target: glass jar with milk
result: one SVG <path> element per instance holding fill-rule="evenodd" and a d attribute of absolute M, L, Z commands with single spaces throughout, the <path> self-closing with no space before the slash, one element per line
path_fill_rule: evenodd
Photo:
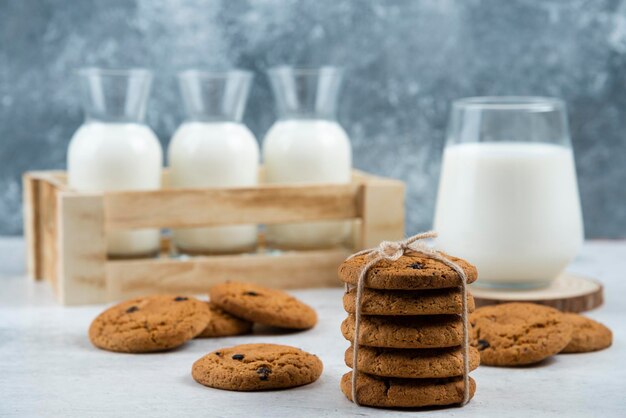
<path fill-rule="evenodd" d="M 253 133 L 241 122 L 249 91 L 252 75 L 248 71 L 234 70 L 220 73 L 189 70 L 179 74 L 179 84 L 188 115 L 187 119 L 177 130 L 172 138 L 168 151 L 168 156 L 170 167 L 170 186 L 176 188 L 234 187 L 257 186 L 259 165 L 259 147 Z M 178 251 L 186 253 L 234 253 L 252 250 L 257 246 L 257 225 L 237 225 L 221 227 L 178 229 L 173 231 L 173 239 Z"/>
<path fill-rule="evenodd" d="M 157 138 L 150 128 L 143 123 L 152 77 L 151 73 L 146 69 L 113 70 L 87 68 L 79 71 L 86 119 L 84 123 L 76 132 L 70 142 L 67 159 L 68 183 L 71 188 L 86 192 L 94 192 L 124 190 L 152 190 L 160 188 L 162 163 L 162 148 Z M 147 229 L 148 230 L 116 231 L 108 233 L 108 255 L 115 257 L 134 257 L 150 255 L 158 252 L 160 244 L 159 230 Z"/>
<path fill-rule="evenodd" d="M 351 179 L 351 148 L 348 136 L 336 119 L 337 100 L 343 73 L 341 69 L 330 67 L 311 69 L 284 67 L 277 67 L 268 71 L 269 79 L 275 96 L 278 118 L 266 135 L 263 144 L 263 155 L 265 167 L 265 182 L 270 183 L 349 183 Z M 308 249 L 328 247 L 340 244 L 346 239 L 350 226 L 347 221 L 326 221 L 318 222 L 271 225 L 267 227 L 266 235 L 268 244 L 276 248 Z"/>
<path fill-rule="evenodd" d="M 570 142 L 565 104 L 559 99 L 527 97 L 485 97 L 459 100 L 453 103 L 446 146 L 444 152 L 434 225 L 439 234 L 439 245 L 451 253 L 466 258 L 477 265 L 480 279 L 476 285 L 506 288 L 529 288 L 546 286 L 560 274 L 577 253 L 583 241 L 583 225 L 576 178 L 574 159 Z"/>

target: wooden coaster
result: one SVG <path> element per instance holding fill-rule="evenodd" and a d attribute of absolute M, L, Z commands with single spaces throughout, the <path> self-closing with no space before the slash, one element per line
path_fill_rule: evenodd
<path fill-rule="evenodd" d="M 596 280 L 586 277 L 570 273 L 565 273 L 560 276 L 549 286 L 545 288 L 525 290 L 493 289 L 475 286 L 471 286 L 471 291 L 475 299 L 476 307 L 512 302 L 530 302 L 550 306 L 565 312 L 583 312 L 599 307 L 603 302 L 603 286 Z"/>

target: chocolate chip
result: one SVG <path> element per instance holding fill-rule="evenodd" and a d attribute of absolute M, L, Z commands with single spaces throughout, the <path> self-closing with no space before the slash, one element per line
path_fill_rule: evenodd
<path fill-rule="evenodd" d="M 233 360 L 242 360 L 244 359 L 244 355 L 242 354 L 234 354 L 232 357 Z"/>
<path fill-rule="evenodd" d="M 189 299 L 187 297 L 179 296 L 175 298 L 174 301 L 185 301 Z"/>
<path fill-rule="evenodd" d="M 216 354 L 214 355 L 221 356 L 221 352 L 217 351 L 213 353 Z"/>
<path fill-rule="evenodd" d="M 268 367 L 262 366 L 256 370 L 257 375 L 258 373 L 259 375 L 260 380 L 265 381 L 267 381 L 269 378 L 269 373 L 270 375 L 272 371 Z"/>
<path fill-rule="evenodd" d="M 409 265 L 410 268 L 419 270 L 424 268 L 424 264 L 418 262 L 412 263 L 414 264 Z"/>
<path fill-rule="evenodd" d="M 383 381 L 385 388 L 384 392 L 386 396 L 388 393 L 391 387 L 391 383 L 389 379 L 384 379 Z"/>
<path fill-rule="evenodd" d="M 133 306 L 129 307 L 126 311 L 126 313 L 131 313 L 139 310 L 140 309 L 136 306 Z"/>
<path fill-rule="evenodd" d="M 259 294 L 253 291 L 247 291 L 249 292 L 244 292 L 244 295 L 251 296 L 258 296 Z"/>
<path fill-rule="evenodd" d="M 478 342 L 477 349 L 480 351 L 490 347 L 490 345 L 487 340 L 479 339 Z"/>

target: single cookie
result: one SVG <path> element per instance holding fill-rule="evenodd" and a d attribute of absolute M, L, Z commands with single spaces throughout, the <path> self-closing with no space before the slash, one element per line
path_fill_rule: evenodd
<path fill-rule="evenodd" d="M 120 303 L 106 310 L 93 320 L 89 329 L 89 338 L 96 347 L 110 351 L 136 353 L 162 351 L 179 346 L 198 335 L 208 324 L 211 314 L 206 303 L 193 298 L 173 295 L 157 295 L 146 297 L 137 298 Z"/>
<path fill-rule="evenodd" d="M 358 370 L 373 375 L 388 377 L 409 378 L 444 378 L 464 375 L 462 347 L 456 347 L 433 349 L 395 349 L 360 346 L 358 354 Z M 480 362 L 480 356 L 477 349 L 469 347 L 470 370 L 476 369 Z M 353 362 L 353 347 L 349 347 L 345 353 L 344 359 L 347 366 L 352 368 Z"/>
<path fill-rule="evenodd" d="M 464 397 L 464 383 L 462 377 L 443 379 L 410 379 L 386 378 L 368 375 L 360 372 L 357 378 L 357 397 L 360 404 L 365 406 L 396 408 L 409 407 L 441 406 L 445 405 L 460 404 Z M 352 371 L 343 375 L 341 382 L 341 390 L 348 399 L 352 400 L 351 385 Z M 470 399 L 474 396 L 476 385 L 475 381 L 470 377 Z"/>
<path fill-rule="evenodd" d="M 361 319 L 359 343 L 366 346 L 396 348 L 435 348 L 456 346 L 461 345 L 463 333 L 461 318 L 457 315 L 415 316 L 405 316 L 391 317 L 362 315 Z M 343 336 L 352 343 L 354 336 L 355 317 L 351 314 L 342 322 L 341 329 Z"/>
<path fill-rule="evenodd" d="M 317 315 L 313 308 L 281 290 L 270 289 L 253 284 L 234 282 L 227 282 L 212 287 L 209 291 L 211 301 L 224 310 L 238 317 L 254 322 L 276 327 L 295 329 L 310 329 L 317 323 Z"/>
<path fill-rule="evenodd" d="M 515 366 L 536 363 L 561 351 L 565 348 L 571 339 L 572 333 L 572 327 L 565 319 L 561 312 L 553 308 L 530 303 L 508 303 L 480 308 L 470 315 L 470 321 L 473 327 L 472 336 L 472 345 L 478 348 L 481 356 L 481 364 L 496 366 Z"/>
<path fill-rule="evenodd" d="M 250 333 L 252 329 L 253 323 L 234 316 L 223 310 L 211 302 L 207 302 L 211 315 L 211 319 L 206 327 L 196 338 L 207 338 L 233 336 Z"/>
<path fill-rule="evenodd" d="M 370 288 L 383 289 L 418 290 L 457 287 L 460 283 L 460 278 L 455 271 L 440 261 L 430 258 L 418 253 L 407 253 L 395 261 L 382 260 L 370 269 L 365 278 L 365 286 Z M 340 265 L 338 274 L 341 280 L 352 285 L 356 285 L 361 271 L 367 261 L 366 254 L 346 260 Z M 473 265 L 462 259 L 446 255 L 442 254 L 461 267 L 467 275 L 467 283 L 473 283 L 477 278 L 477 270 Z"/>
<path fill-rule="evenodd" d="M 425 315 L 448 314 L 462 314 L 462 291 L 457 288 L 420 291 L 392 290 L 381 290 L 365 288 L 362 297 L 361 310 L 362 314 L 377 315 Z M 356 288 L 351 288 L 344 294 L 343 301 L 344 309 L 349 313 L 355 313 Z M 468 292 L 468 311 L 472 312 L 475 306 L 473 297 Z"/>
<path fill-rule="evenodd" d="M 322 373 L 323 365 L 320 359 L 316 356 L 290 346 L 271 344 L 245 344 L 227 348 L 220 349 L 204 356 L 194 363 L 192 369 L 192 376 L 200 384 L 214 388 L 237 391 L 251 391 L 289 388 L 308 384 L 317 380 Z"/>
<path fill-rule="evenodd" d="M 581 353 L 601 350 L 609 347 L 612 343 L 612 334 L 611 330 L 602 324 L 589 318 L 573 313 L 564 313 L 563 315 L 565 322 L 569 323 L 573 328 L 572 336 L 571 340 L 561 353 Z"/>

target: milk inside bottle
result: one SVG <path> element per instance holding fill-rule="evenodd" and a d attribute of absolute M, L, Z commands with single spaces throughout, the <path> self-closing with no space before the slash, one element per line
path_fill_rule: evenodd
<path fill-rule="evenodd" d="M 170 168 L 170 186 L 176 188 L 199 188 L 249 187 L 257 185 L 259 165 L 259 147 L 253 134 L 241 121 L 253 75 L 245 71 L 230 71 L 223 73 L 215 73 L 190 70 L 179 74 L 180 88 L 187 112 L 187 119 L 177 130 L 173 136 L 168 149 L 168 157 Z M 232 226 L 177 229 L 173 231 L 173 238 L 178 251 L 186 253 L 229 253 L 249 251 L 256 247 L 257 237 L 257 225 L 236 225 Z"/>
<path fill-rule="evenodd" d="M 146 105 L 152 77 L 149 71 L 143 69 L 121 70 L 108 70 L 93 68 L 88 68 L 79 71 L 81 82 L 86 119 L 71 139 L 67 155 L 68 184 L 71 188 L 85 192 L 94 192 L 128 190 L 153 190 L 161 188 L 162 150 L 158 139 L 149 127 L 143 123 Z M 115 257 L 135 257 L 153 254 L 159 251 L 159 229 L 143 229 L 128 231 L 112 231 L 107 233 L 108 255 Z"/>
<path fill-rule="evenodd" d="M 268 72 L 277 107 L 278 119 L 266 134 L 263 144 L 263 156 L 266 182 L 288 184 L 319 183 L 336 184 L 349 183 L 351 179 L 351 148 L 348 136 L 336 120 L 336 113 L 338 94 L 342 79 L 342 70 L 331 67 L 324 67 L 317 69 L 299 69 L 288 67 L 277 67 Z M 346 239 L 351 225 L 346 221 L 324 221 L 317 222 L 271 225 L 267 227 L 266 236 L 269 245 L 279 248 L 298 248 L 302 249 L 330 247 L 339 244 Z"/>

